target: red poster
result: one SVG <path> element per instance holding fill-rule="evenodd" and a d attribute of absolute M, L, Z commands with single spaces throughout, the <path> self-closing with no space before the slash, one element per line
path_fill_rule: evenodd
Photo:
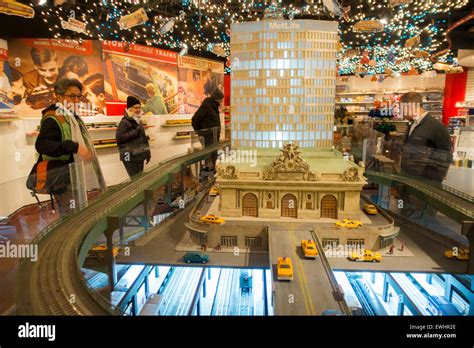
<path fill-rule="evenodd" d="M 87 40 L 81 42 L 69 40 L 45 39 L 23 39 L 22 42 L 26 45 L 32 47 L 43 48 L 58 51 L 72 53 L 70 54 L 86 55 L 91 56 L 94 52 L 93 45 L 93 41 Z"/>
<path fill-rule="evenodd" d="M 136 58 L 144 58 L 144 59 L 167 63 L 175 65 L 177 64 L 177 54 L 176 52 L 164 50 L 150 46 L 147 46 L 135 44 L 129 44 L 124 42 L 116 41 L 103 41 L 102 45 L 104 53 L 113 53 Z"/>

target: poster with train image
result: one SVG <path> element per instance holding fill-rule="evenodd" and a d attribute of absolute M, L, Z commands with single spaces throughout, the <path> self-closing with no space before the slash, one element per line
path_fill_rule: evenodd
<path fill-rule="evenodd" d="M 122 113 L 127 96 L 132 95 L 138 98 L 143 104 L 145 113 L 155 115 L 181 113 L 194 113 L 205 98 L 217 88 L 223 90 L 223 80 L 224 66 L 222 62 L 189 56 L 180 57 L 178 53 L 149 46 L 112 41 L 85 40 L 81 42 L 69 40 L 45 39 L 13 39 L 0 41 L 0 113 L 5 114 L 11 113 L 18 117 L 40 117 L 42 110 L 55 102 L 54 85 L 58 79 L 64 76 L 77 79 L 84 85 L 83 98 L 84 109 L 81 116 L 114 115 L 111 105 L 120 104 Z"/>
<path fill-rule="evenodd" d="M 159 49 L 154 47 L 115 41 L 104 41 L 102 47 L 106 87 L 106 92 L 110 93 L 114 101 L 125 101 L 128 95 L 132 95 L 138 98 L 144 106 L 144 112 L 155 115 L 176 113 L 178 109 L 176 102 L 177 88 L 177 52 Z"/>

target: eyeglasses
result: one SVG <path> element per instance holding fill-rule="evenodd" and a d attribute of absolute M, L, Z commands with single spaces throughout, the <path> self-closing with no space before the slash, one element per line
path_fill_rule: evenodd
<path fill-rule="evenodd" d="M 84 95 L 80 94 L 81 95 L 71 94 L 66 94 L 62 96 L 67 97 L 71 99 L 80 99 L 84 98 Z"/>

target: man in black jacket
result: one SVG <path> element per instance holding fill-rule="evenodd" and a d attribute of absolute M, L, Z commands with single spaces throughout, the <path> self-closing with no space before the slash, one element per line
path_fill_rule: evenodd
<path fill-rule="evenodd" d="M 127 108 L 124 116 L 120 122 L 116 132 L 116 138 L 120 154 L 120 159 L 123 163 L 130 177 L 140 173 L 144 170 L 144 160 L 148 164 L 151 158 L 151 154 L 149 144 L 149 138 L 145 133 L 141 118 L 143 114 L 143 110 L 140 101 L 136 98 L 130 95 L 127 99 Z"/>
<path fill-rule="evenodd" d="M 402 172 L 418 175 L 441 183 L 446 176 L 452 160 L 451 138 L 448 129 L 439 121 L 434 118 L 422 108 L 423 99 L 420 94 L 414 92 L 410 92 L 403 95 L 400 100 L 401 114 L 410 122 L 403 139 L 403 152 L 401 162 L 401 166 Z"/>
<path fill-rule="evenodd" d="M 211 96 L 205 99 L 192 118 L 192 125 L 197 134 L 204 138 L 204 147 L 210 146 L 218 143 L 219 141 L 221 129 L 221 125 L 219 113 L 219 107 L 223 104 L 224 96 L 220 90 L 216 89 L 211 95 Z M 217 159 L 217 150 L 212 156 L 213 167 Z"/>

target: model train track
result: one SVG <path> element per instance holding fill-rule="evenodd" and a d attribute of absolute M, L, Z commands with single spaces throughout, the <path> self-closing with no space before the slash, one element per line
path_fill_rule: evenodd
<path fill-rule="evenodd" d="M 462 215 L 468 220 L 474 220 L 474 205 L 472 197 L 466 194 L 443 185 L 441 187 L 437 187 L 429 183 L 426 183 L 420 180 L 406 177 L 400 175 L 384 173 L 375 171 L 367 170 L 365 173 L 366 176 L 374 178 L 381 178 L 390 180 L 405 184 L 421 192 L 427 196 L 435 199 L 452 208 Z"/>
<path fill-rule="evenodd" d="M 80 272 L 81 265 L 80 256 L 85 255 L 84 250 L 89 250 L 93 242 L 93 238 L 88 238 L 94 227 L 100 222 L 106 221 L 107 217 L 113 215 L 117 209 L 135 199 L 146 190 L 179 170 L 182 164 L 190 164 L 208 157 L 212 152 L 229 144 L 225 142 L 208 148 L 198 152 L 176 157 L 160 163 L 154 168 L 147 172 L 141 174 L 137 179 L 123 183 L 105 193 L 82 210 L 50 225 L 31 242 L 38 245 L 38 259 L 36 263 L 24 258 L 20 264 L 17 281 L 17 313 L 21 315 L 109 315 L 122 313 L 104 298 L 88 287 Z"/>

